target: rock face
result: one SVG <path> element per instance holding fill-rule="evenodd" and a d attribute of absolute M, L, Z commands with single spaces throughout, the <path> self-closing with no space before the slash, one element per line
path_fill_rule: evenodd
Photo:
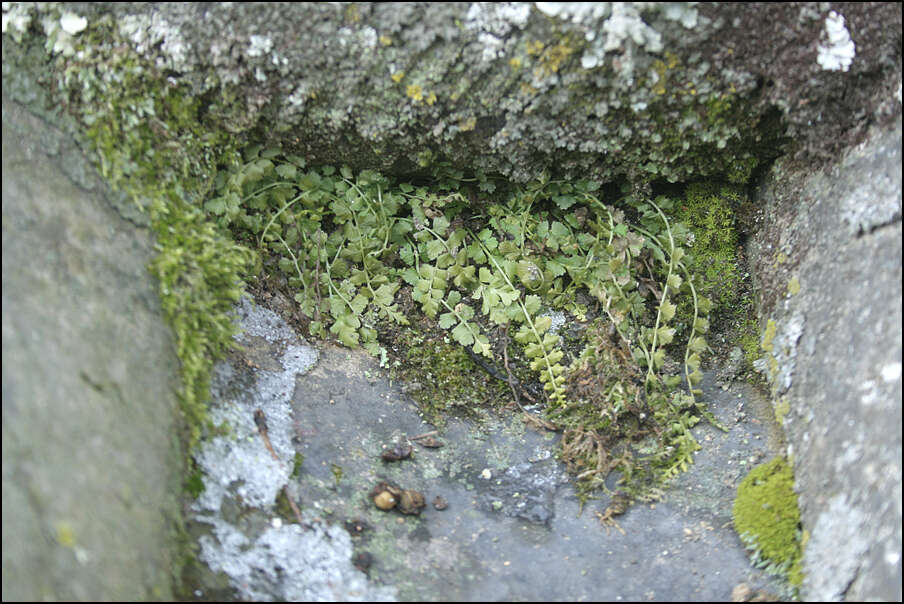
<path fill-rule="evenodd" d="M 563 3 L 435 3 L 149 4 L 128 3 L 72 5 L 67 24 L 73 35 L 60 33 L 54 46 L 65 54 L 68 43 L 135 49 L 153 76 L 207 100 L 199 119 L 259 143 L 278 145 L 313 160 L 408 174 L 442 160 L 468 172 L 500 173 L 523 182 L 546 170 L 597 177 L 601 180 L 652 178 L 674 181 L 720 174 L 744 181 L 758 163 L 778 155 L 777 143 L 783 133 L 777 117 L 784 116 L 792 134 L 823 153 L 861 134 L 857 124 L 893 113 L 896 105 L 886 102 L 899 84 L 901 10 L 893 3 L 847 5 L 840 14 L 820 5 L 779 3 L 754 7 L 740 3 L 601 3 L 591 6 Z M 6 26 L 11 33 L 46 17 L 15 6 Z M 56 34 L 53 17 L 43 27 Z"/>
<path fill-rule="evenodd" d="M 811 536 L 805 552 L 804 597 L 811 600 L 901 600 L 901 362 L 902 358 L 901 253 L 901 121 L 890 130 L 873 132 L 864 144 L 851 149 L 815 173 L 780 161 L 763 181 L 759 195 L 763 204 L 760 225 L 750 244 L 766 328 L 767 367 L 777 409 L 784 413 L 784 423 L 793 456 L 803 524 Z"/>
<path fill-rule="evenodd" d="M 176 92 L 197 102 L 196 122 L 222 138 L 281 146 L 316 163 L 328 162 L 404 174 L 447 166 L 525 181 L 547 171 L 557 177 L 578 174 L 612 182 L 723 177 L 740 182 L 786 150 L 778 145 L 789 136 L 805 163 L 784 159 L 769 171 L 760 187 L 761 220 L 750 237 L 750 255 L 759 288 L 767 372 L 792 445 L 807 546 L 805 596 L 817 599 L 901 599 L 901 8 L 897 3 L 744 5 L 740 3 L 482 4 L 64 4 L 59 7 L 6 3 L 3 18 L 3 599 L 168 597 L 167 516 L 176 513 L 175 399 L 177 366 L 145 266 L 151 255 L 150 235 L 115 211 L 70 138 L 28 114 L 6 95 L 39 109 L 34 89 L 21 86 L 20 64 L 37 71 L 46 95 L 99 128 L 110 121 L 127 132 L 121 140 L 144 145 L 135 155 L 178 153 L 194 132 L 175 143 L 154 98 L 108 115 L 97 112 L 116 98 L 90 99 L 92 76 L 109 84 L 119 75 L 161 83 L 167 104 L 178 105 Z M 200 177 L 180 160 L 173 173 Z M 80 113 L 78 103 L 98 105 Z"/>
<path fill-rule="evenodd" d="M 168 328 L 162 323 L 156 289 L 145 268 L 153 251 L 149 232 L 121 218 L 105 198 L 105 188 L 71 139 L 3 95 L 2 198 L 3 233 L 2 276 L 3 425 L 2 532 L 3 600 L 122 600 L 171 598 L 171 549 L 180 512 L 178 501 L 181 477 L 177 414 L 178 366 Z"/>

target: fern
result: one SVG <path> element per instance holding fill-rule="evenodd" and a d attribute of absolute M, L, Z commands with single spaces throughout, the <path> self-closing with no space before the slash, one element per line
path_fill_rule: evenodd
<path fill-rule="evenodd" d="M 398 300 L 403 287 L 421 312 L 456 343 L 490 359 L 494 353 L 489 333 L 502 329 L 522 348 L 523 360 L 541 383 L 548 398 L 548 417 L 566 426 L 565 457 L 588 486 L 599 487 L 605 474 L 617 468 L 622 474 L 623 488 L 637 499 L 654 497 L 666 480 L 688 467 L 698 446 L 689 430 L 703 417 L 719 425 L 698 399 L 710 301 L 699 294 L 684 257 L 688 228 L 669 220 L 670 199 L 621 199 L 621 207 L 600 201 L 595 183 L 552 181 L 546 175 L 523 187 L 508 186 L 477 175 L 477 191 L 496 194 L 476 207 L 460 189 L 464 179 L 439 162 L 434 166 L 438 179 L 433 189 L 402 183 L 394 185 L 376 172 L 327 167 L 308 170 L 303 159 L 260 148 L 249 150 L 244 163 L 218 175 L 215 194 L 203 207 L 217 222 L 276 258 L 276 268 L 285 275 L 313 336 L 332 336 L 347 346 L 361 346 L 374 354 L 387 354 L 377 340 L 381 325 L 410 323 Z M 595 314 L 601 316 L 578 359 L 568 356 L 543 309 L 561 309 L 582 320 Z M 636 437 L 654 438 L 656 444 L 649 452 L 635 455 L 625 443 Z M 689 325 L 679 323 L 679 306 L 692 309 Z M 666 373 L 674 355 L 683 366 L 680 373 Z M 596 391 L 575 385 L 583 381 L 595 384 Z M 688 392 L 675 390 L 684 381 Z M 625 212 L 637 216 L 630 224 Z"/>

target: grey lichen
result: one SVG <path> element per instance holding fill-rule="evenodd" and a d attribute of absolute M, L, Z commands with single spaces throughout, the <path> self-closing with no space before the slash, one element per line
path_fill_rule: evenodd
<path fill-rule="evenodd" d="M 748 98 L 756 83 L 747 73 L 717 73 L 691 49 L 694 43 L 716 36 L 716 26 L 694 6 L 618 3 L 603 7 L 558 6 L 515 3 L 489 6 L 434 3 L 402 6 L 368 5 L 162 5 L 149 12 L 133 5 L 87 5 L 84 17 L 91 24 L 112 15 L 122 39 L 153 69 L 166 74 L 166 85 L 182 87 L 207 100 L 211 127 L 246 136 L 265 123 L 266 137 L 284 148 L 293 148 L 317 163 L 341 160 L 356 168 L 375 167 L 396 173 L 424 166 L 424 153 L 460 168 L 488 173 L 498 172 L 518 182 L 529 181 L 545 169 L 609 180 L 643 177 L 675 180 L 721 173 L 741 181 L 760 160 L 776 152 L 767 144 L 781 133 L 762 121 L 762 113 Z M 20 32 L 23 9 L 12 7 L 3 20 Z"/>

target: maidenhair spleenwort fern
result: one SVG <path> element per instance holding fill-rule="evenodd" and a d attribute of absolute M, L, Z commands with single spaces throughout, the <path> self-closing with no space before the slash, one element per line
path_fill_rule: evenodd
<path fill-rule="evenodd" d="M 595 194 L 599 186 L 586 182 L 569 183 L 542 178 L 530 185 L 501 187 L 484 179 L 470 189 L 461 179 L 443 178 L 435 190 L 391 181 L 371 170 L 354 175 L 349 168 L 309 170 L 301 158 L 258 149 L 248 152 L 245 163 L 217 177 L 217 194 L 204 205 L 210 216 L 244 240 L 252 239 L 288 278 L 312 336 L 332 335 L 347 346 L 362 346 L 374 355 L 387 354 L 377 338 L 382 325 L 409 323 L 398 302 L 403 286 L 422 312 L 457 343 L 489 359 L 494 355 L 490 332 L 501 328 L 522 346 L 525 362 L 543 384 L 548 399 L 547 416 L 565 428 L 562 456 L 580 478 L 583 495 L 602 485 L 610 471 L 621 472 L 623 492 L 634 498 L 652 498 L 667 479 L 688 466 L 698 445 L 689 431 L 702 415 L 715 422 L 697 398 L 710 302 L 699 295 L 685 262 L 688 228 L 669 220 L 670 200 L 623 198 L 615 204 L 604 204 Z M 585 334 L 585 352 L 574 358 L 551 328 L 553 310 L 569 313 L 582 322 L 597 317 Z M 688 298 L 693 311 L 690 325 L 676 325 L 677 299 Z M 687 334 L 682 347 L 675 340 L 678 333 Z"/>

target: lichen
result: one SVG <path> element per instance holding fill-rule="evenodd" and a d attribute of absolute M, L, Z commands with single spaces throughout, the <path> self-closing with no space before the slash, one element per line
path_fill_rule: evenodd
<path fill-rule="evenodd" d="M 783 398 L 775 402 L 774 407 L 775 419 L 779 426 L 783 425 L 784 420 L 786 416 L 790 411 L 790 404 L 787 398 L 783 397 Z"/>
<path fill-rule="evenodd" d="M 776 458 L 751 470 L 739 486 L 733 508 L 733 517 L 735 529 L 750 552 L 754 563 L 771 573 L 785 577 L 792 586 L 799 587 L 802 582 L 802 545 L 799 508 L 796 494 L 793 489 L 793 475 L 790 463 L 783 457 Z"/>
<path fill-rule="evenodd" d="M 763 351 L 771 353 L 773 349 L 773 343 L 776 333 L 776 322 L 772 319 L 768 319 L 766 328 L 763 333 L 761 347 Z"/>

